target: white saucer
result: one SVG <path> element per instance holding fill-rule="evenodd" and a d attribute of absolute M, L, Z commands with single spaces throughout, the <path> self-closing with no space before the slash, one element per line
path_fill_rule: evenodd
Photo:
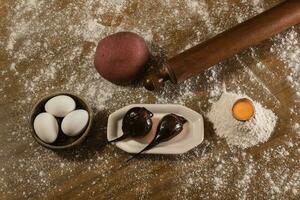
<path fill-rule="evenodd" d="M 122 127 L 122 120 L 124 116 L 129 109 L 133 107 L 144 107 L 153 113 L 152 121 L 153 123 L 152 130 L 143 138 L 129 138 L 122 141 L 116 142 L 116 146 L 121 149 L 129 153 L 137 153 L 145 147 L 151 140 L 154 137 L 159 120 L 165 115 L 172 113 L 182 116 L 188 120 L 188 122 L 184 124 L 184 127 L 182 132 L 170 140 L 162 143 L 143 153 L 156 154 L 179 154 L 184 153 L 201 144 L 204 138 L 204 128 L 203 119 L 202 115 L 186 107 L 181 105 L 167 104 L 134 104 L 122 108 L 116 111 L 110 115 L 108 119 L 107 134 L 107 138 L 109 141 L 119 137 L 123 134 L 121 127 Z"/>

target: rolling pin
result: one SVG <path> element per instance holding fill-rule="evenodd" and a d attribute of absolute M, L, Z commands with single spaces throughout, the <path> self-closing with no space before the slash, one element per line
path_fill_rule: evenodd
<path fill-rule="evenodd" d="M 150 74 L 145 77 L 144 85 L 147 90 L 155 90 L 163 86 L 164 82 L 168 80 L 175 84 L 183 81 L 191 77 L 202 73 L 212 66 L 236 54 L 241 51 L 257 44 L 269 38 L 274 35 L 283 31 L 290 27 L 300 23 L 300 0 L 287 0 L 272 8 L 224 32 L 223 32 L 212 38 L 181 53 L 169 59 L 158 72 Z"/>

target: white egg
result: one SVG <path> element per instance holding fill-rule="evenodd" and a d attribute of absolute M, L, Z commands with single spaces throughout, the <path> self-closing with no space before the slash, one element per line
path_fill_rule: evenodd
<path fill-rule="evenodd" d="M 81 109 L 70 112 L 63 120 L 61 126 L 63 133 L 69 136 L 75 136 L 79 134 L 85 129 L 89 119 L 88 111 Z"/>
<path fill-rule="evenodd" d="M 47 143 L 53 143 L 57 138 L 59 130 L 58 122 L 54 116 L 48 113 L 45 112 L 43 113 L 38 114 L 34 121 L 34 129 L 37 136 L 43 141 Z"/>
<path fill-rule="evenodd" d="M 74 100 L 70 97 L 66 95 L 59 95 L 50 99 L 46 102 L 45 107 L 46 112 L 47 112 L 57 117 L 64 117 L 69 113 L 74 110 L 75 110 L 76 104 Z"/>

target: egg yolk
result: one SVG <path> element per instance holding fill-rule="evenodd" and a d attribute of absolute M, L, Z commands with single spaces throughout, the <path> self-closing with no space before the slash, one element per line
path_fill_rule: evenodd
<path fill-rule="evenodd" d="M 244 98 L 239 100 L 234 104 L 232 109 L 233 115 L 237 120 L 242 121 L 246 121 L 250 119 L 254 114 L 254 107 L 252 102 L 248 99 Z"/>

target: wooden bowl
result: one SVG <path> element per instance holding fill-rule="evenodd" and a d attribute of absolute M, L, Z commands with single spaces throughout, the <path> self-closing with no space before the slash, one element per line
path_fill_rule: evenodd
<path fill-rule="evenodd" d="M 56 150 L 63 149 L 73 148 L 79 146 L 86 138 L 89 133 L 90 130 L 92 125 L 93 113 L 91 109 L 88 105 L 82 98 L 77 95 L 71 93 L 65 92 L 59 92 L 61 93 L 57 93 L 49 95 L 43 98 L 37 102 L 33 108 L 30 119 L 30 124 L 32 131 L 31 130 L 32 135 L 37 142 L 41 145 L 50 149 Z M 89 115 L 89 118 L 88 123 L 86 127 L 82 133 L 76 136 L 71 137 L 64 134 L 61 130 L 61 127 L 59 130 L 58 136 L 55 142 L 50 144 L 43 141 L 37 136 L 34 130 L 34 125 L 33 127 L 34 120 L 39 113 L 45 112 L 45 108 L 44 107 L 46 102 L 53 97 L 57 96 L 60 95 L 65 95 L 69 96 L 73 98 L 76 104 L 76 109 L 83 109 L 87 111 Z M 56 118 L 60 127 L 63 118 Z"/>

